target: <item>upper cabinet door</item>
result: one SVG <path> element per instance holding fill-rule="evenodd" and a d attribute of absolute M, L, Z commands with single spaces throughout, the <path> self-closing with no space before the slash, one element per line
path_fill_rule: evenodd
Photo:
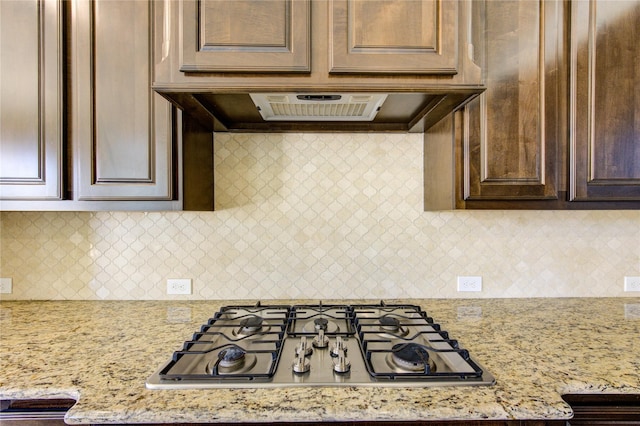
<path fill-rule="evenodd" d="M 464 149 L 464 200 L 519 200 L 554 199 L 558 197 L 558 175 L 559 103 L 559 44 L 558 23 L 562 15 L 562 3 L 555 1 L 525 1 L 512 0 L 479 2 L 475 4 L 474 18 L 480 41 L 476 53 L 480 56 L 487 90 L 464 109 L 464 125 L 459 128 Z"/>
<path fill-rule="evenodd" d="M 570 176 L 569 195 L 572 200 L 640 200 L 640 1 L 592 1 L 572 1 L 571 8 L 570 111 Z"/>
<path fill-rule="evenodd" d="M 63 81 L 63 49 L 62 4 L 57 0 L 0 0 L 0 199 L 61 199 L 63 195 Z"/>
<path fill-rule="evenodd" d="M 310 5 L 308 0 L 180 0 L 181 14 L 181 72 L 208 72 L 215 71 L 238 72 L 311 72 L 311 42 Z"/>
<path fill-rule="evenodd" d="M 78 0 L 73 5 L 73 42 L 72 135 L 77 154 L 77 200 L 169 200 L 173 198 L 173 151 L 170 104 L 151 89 L 153 59 L 151 45 L 152 2 L 134 0 L 118 1 L 98 0 L 94 1 Z"/>
<path fill-rule="evenodd" d="M 458 70 L 458 9 L 459 5 L 457 1 L 440 0 L 330 0 L 330 73 L 445 74 L 456 74 Z"/>

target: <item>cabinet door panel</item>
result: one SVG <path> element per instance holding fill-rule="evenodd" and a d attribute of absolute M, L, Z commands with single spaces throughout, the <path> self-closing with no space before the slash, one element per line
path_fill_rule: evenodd
<path fill-rule="evenodd" d="M 484 10 L 476 10 L 476 16 L 484 27 L 484 51 L 479 53 L 484 59 L 483 67 L 487 90 L 465 108 L 462 140 L 465 152 L 465 169 L 464 200 L 501 199 L 525 200 L 557 198 L 557 119 L 558 115 L 557 62 L 557 28 L 555 24 L 559 13 L 559 3 L 550 1 L 487 1 Z"/>
<path fill-rule="evenodd" d="M 204 72 L 216 71 L 237 72 L 310 72 L 310 5 L 308 0 L 263 0 L 259 1 L 243 0 L 181 0 L 182 37 L 181 56 L 181 71 Z"/>
<path fill-rule="evenodd" d="M 62 70 L 63 58 L 62 17 L 61 4 L 58 0 L 2 1 L 0 5 L 0 127 L 0 199 L 61 199 L 63 195 L 63 173 L 62 166 L 63 144 Z"/>
<path fill-rule="evenodd" d="M 402 0 L 330 0 L 330 72 L 339 73 L 402 73 L 425 74 L 456 74 L 457 68 L 458 2 L 437 0 L 406 1 Z"/>
<path fill-rule="evenodd" d="M 572 4 L 570 112 L 570 199 L 575 200 L 640 200 L 640 1 L 579 1 Z"/>
<path fill-rule="evenodd" d="M 77 187 L 79 200 L 167 200 L 172 198 L 172 141 L 170 104 L 151 90 L 151 72 L 152 60 L 150 40 L 151 10 L 153 2 L 133 1 L 82 1 L 77 2 L 75 9 L 76 13 L 75 66 L 74 142 L 78 150 L 78 178 Z"/>

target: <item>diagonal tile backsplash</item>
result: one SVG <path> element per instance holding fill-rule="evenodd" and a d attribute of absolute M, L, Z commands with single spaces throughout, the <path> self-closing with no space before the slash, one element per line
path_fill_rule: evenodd
<path fill-rule="evenodd" d="M 216 212 L 0 212 L 0 276 L 13 278 L 13 294 L 3 294 L 1 299 L 180 299 L 363 298 L 623 296 L 622 283 L 624 275 L 640 275 L 640 211 L 476 211 L 422 212 L 422 134 L 231 134 L 215 134 Z M 169 296 L 165 293 L 167 278 L 193 278 L 193 296 Z M 456 293 L 457 275 L 482 275 L 483 293 Z"/>

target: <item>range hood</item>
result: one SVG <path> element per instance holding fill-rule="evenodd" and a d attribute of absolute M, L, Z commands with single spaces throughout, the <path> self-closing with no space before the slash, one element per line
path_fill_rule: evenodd
<path fill-rule="evenodd" d="M 457 88 L 444 86 L 428 91 L 395 92 L 386 90 L 378 92 L 341 90 L 316 92 L 306 90 L 300 91 L 271 92 L 242 90 L 225 90 L 206 88 L 191 88 L 184 90 L 174 87 L 156 87 L 156 91 L 190 115 L 206 129 L 218 132 L 279 132 L 302 131 L 387 132 L 422 132 L 477 96 L 485 89 L 481 86 Z"/>
<path fill-rule="evenodd" d="M 153 89 L 187 114 L 207 130 L 226 132 L 342 131 L 347 132 L 423 132 L 486 90 L 481 69 L 483 50 L 474 51 L 474 43 L 482 47 L 481 26 L 475 25 L 474 16 L 481 16 L 482 3 L 458 0 L 373 2 L 357 0 L 314 1 L 310 0 L 277 0 L 273 2 L 180 0 L 176 1 L 154 2 L 154 34 Z"/>
<path fill-rule="evenodd" d="M 250 96 L 260 114 L 265 121 L 373 121 L 386 98 L 386 94 L 349 93 L 337 94 L 313 94 L 277 93 L 257 93 Z"/>

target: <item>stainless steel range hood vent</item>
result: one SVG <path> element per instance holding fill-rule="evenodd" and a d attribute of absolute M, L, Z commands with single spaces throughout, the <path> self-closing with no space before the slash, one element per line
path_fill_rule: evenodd
<path fill-rule="evenodd" d="M 387 97 L 387 94 L 358 93 L 338 94 L 307 94 L 285 93 L 254 93 L 249 95 L 265 121 L 373 121 L 376 115 Z"/>

